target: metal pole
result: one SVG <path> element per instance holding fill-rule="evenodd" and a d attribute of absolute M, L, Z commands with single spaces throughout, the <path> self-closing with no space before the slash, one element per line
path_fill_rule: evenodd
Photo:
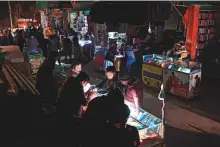
<path fill-rule="evenodd" d="M 163 85 L 162 83 L 161 88 L 158 98 L 160 98 L 158 99 L 162 101 L 162 110 L 161 108 L 162 114 L 162 119 L 161 117 L 162 121 L 162 128 L 163 126 L 162 131 L 162 137 L 164 141 L 165 135 L 165 94 Z"/>
<path fill-rule="evenodd" d="M 8 0 L 9 13 L 10 21 L 11 31 L 13 29 L 12 16 L 11 12 L 11 8 L 10 1 Z"/>

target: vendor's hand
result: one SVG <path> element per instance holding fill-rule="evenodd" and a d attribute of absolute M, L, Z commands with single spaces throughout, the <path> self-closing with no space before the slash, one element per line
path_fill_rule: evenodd
<path fill-rule="evenodd" d="M 93 92 L 89 93 L 89 99 L 91 100 L 95 98 L 96 96 L 97 95 Z"/>
<path fill-rule="evenodd" d="M 98 90 L 98 88 L 95 88 L 91 91 L 97 92 Z"/>

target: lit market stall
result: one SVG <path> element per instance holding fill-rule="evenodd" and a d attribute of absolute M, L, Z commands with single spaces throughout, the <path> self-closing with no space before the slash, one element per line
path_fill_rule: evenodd
<path fill-rule="evenodd" d="M 199 95 L 200 94 L 201 76 L 201 64 L 196 62 L 191 62 L 193 61 L 188 62 L 180 61 L 177 60 L 172 63 L 167 64 L 164 69 L 163 72 L 163 83 L 165 86 L 165 91 L 179 96 L 184 98 L 189 99 Z"/>
<path fill-rule="evenodd" d="M 208 41 L 213 39 L 216 33 L 215 28 L 215 21 L 218 14 L 216 10 L 210 5 L 190 5 L 187 9 L 183 18 L 184 25 L 186 30 L 186 41 L 182 42 L 176 43 L 171 51 L 173 55 L 167 54 L 174 61 L 170 60 L 169 62 L 160 61 L 160 66 L 164 64 L 163 68 L 150 67 L 150 65 L 146 64 L 146 61 L 154 64 L 159 62 L 154 61 L 153 63 L 152 59 L 147 59 L 147 57 L 143 57 L 144 61 L 143 66 L 143 74 L 142 72 L 143 77 L 142 79 L 145 84 L 151 87 L 158 87 L 162 82 L 165 88 L 165 91 L 184 98 L 189 99 L 200 95 L 201 71 L 201 65 L 198 61 L 202 59 L 203 49 L 208 42 Z M 149 70 L 155 71 L 150 73 Z M 166 57 L 162 58 L 166 60 Z"/>
<path fill-rule="evenodd" d="M 152 54 L 154 55 L 147 55 L 143 56 L 142 74 L 142 79 L 145 84 L 150 87 L 156 88 L 160 88 L 161 83 L 162 85 L 163 79 L 163 69 L 165 66 L 167 64 L 173 61 L 174 60 L 170 57 L 168 57 L 160 55 Z"/>
<path fill-rule="evenodd" d="M 163 147 L 164 132 L 164 128 L 163 120 L 162 120 L 158 118 L 146 111 L 140 108 L 139 107 L 138 111 L 133 111 L 135 110 L 135 106 L 134 109 L 130 108 L 131 109 L 131 113 L 129 118 L 127 124 L 134 126 L 138 129 L 139 135 L 141 142 L 141 147 Z"/>

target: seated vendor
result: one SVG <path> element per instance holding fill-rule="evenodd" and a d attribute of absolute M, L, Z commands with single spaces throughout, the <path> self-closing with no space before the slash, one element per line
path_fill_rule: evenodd
<path fill-rule="evenodd" d="M 135 88 L 134 89 L 135 84 L 139 81 L 137 78 L 132 78 L 131 76 L 127 75 L 123 75 L 120 79 L 121 83 L 121 87 L 120 88 L 123 92 L 124 97 L 125 101 L 125 105 L 126 103 L 129 107 L 130 109 L 132 104 L 134 106 L 136 107 L 134 108 L 139 108 L 140 104 L 137 92 Z"/>
<path fill-rule="evenodd" d="M 82 70 L 82 63 L 77 61 L 75 61 L 75 63 L 74 61 L 70 67 L 68 76 L 77 77 L 77 76 Z"/>
<path fill-rule="evenodd" d="M 186 51 L 184 46 L 183 45 L 182 43 L 182 47 L 180 43 L 176 43 L 178 44 L 175 44 L 173 49 L 171 51 L 167 53 L 167 55 L 177 59 L 187 59 L 189 57 L 189 53 Z"/>
<path fill-rule="evenodd" d="M 116 74 L 116 70 L 114 66 L 110 66 L 106 68 L 106 79 L 103 80 L 100 84 L 96 86 L 97 90 L 97 91 L 104 90 L 108 91 L 109 89 L 113 87 L 115 82 L 116 82 L 117 78 Z"/>

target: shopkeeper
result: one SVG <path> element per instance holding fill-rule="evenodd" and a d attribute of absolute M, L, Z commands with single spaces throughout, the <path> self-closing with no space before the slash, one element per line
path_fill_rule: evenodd
<path fill-rule="evenodd" d="M 116 71 L 115 67 L 114 66 L 110 66 L 106 68 L 106 79 L 103 80 L 100 84 L 96 86 L 97 91 L 102 91 L 100 90 L 108 91 L 112 88 L 117 80 Z"/>
<path fill-rule="evenodd" d="M 82 70 L 82 63 L 78 61 L 75 61 L 75 63 L 74 61 L 70 67 L 69 71 L 68 76 L 77 77 L 78 75 Z"/>
<path fill-rule="evenodd" d="M 183 46 L 183 43 L 179 43 L 175 44 L 172 50 L 167 52 L 167 55 L 172 57 L 176 59 L 187 59 L 189 57 L 189 53 L 185 50 L 185 46 Z"/>
<path fill-rule="evenodd" d="M 138 78 L 134 78 L 128 75 L 123 75 L 122 77 L 121 75 L 120 82 L 121 80 L 121 85 L 119 86 L 120 88 L 123 92 L 124 97 L 125 101 L 125 105 L 126 104 L 128 105 L 130 109 L 132 109 L 131 105 L 135 106 L 136 109 L 140 107 L 140 103 L 137 92 L 135 88 L 135 84 L 139 81 Z"/>

